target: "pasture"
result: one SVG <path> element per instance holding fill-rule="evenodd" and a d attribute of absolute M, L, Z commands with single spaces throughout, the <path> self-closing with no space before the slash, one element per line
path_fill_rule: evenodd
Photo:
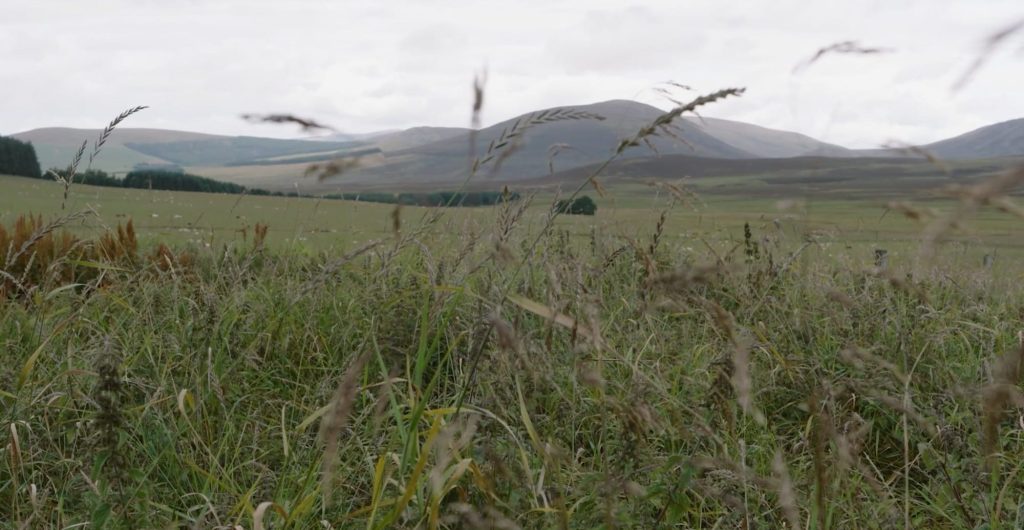
<path fill-rule="evenodd" d="M 718 181 L 696 183 L 694 200 L 679 204 L 664 188 L 636 183 L 610 184 L 605 198 L 588 189 L 600 207 L 595 217 L 564 216 L 556 222 L 576 239 L 588 238 L 595 232 L 607 237 L 638 238 L 658 222 L 662 212 L 666 212 L 662 237 L 672 241 L 727 251 L 743 238 L 743 224 L 748 223 L 761 235 L 769 233 L 798 242 L 811 235 L 821 244 L 844 249 L 840 254 L 870 257 L 877 246 L 891 250 L 894 257 L 913 255 L 925 223 L 956 208 L 956 201 L 938 199 L 924 192 L 915 197 L 841 199 L 814 195 L 787 197 L 713 193 L 704 192 Z M 132 219 L 142 241 L 215 246 L 236 244 L 247 238 L 257 222 L 269 226 L 268 244 L 275 248 L 289 248 L 312 252 L 338 249 L 388 235 L 393 229 L 393 205 L 364 202 L 109 188 L 74 185 L 65 212 L 90 210 L 98 214 L 69 229 L 82 233 L 94 233 Z M 1008 261 L 1024 254 L 1016 217 L 990 209 L 964 220 L 943 246 L 946 257 L 968 266 L 989 253 Z M 0 222 L 9 224 L 20 214 L 31 213 L 52 217 L 61 215 L 62 185 L 53 182 L 0 175 Z M 478 229 L 493 222 L 494 208 L 451 208 L 443 214 L 448 226 Z M 553 189 L 539 189 L 528 205 L 522 223 L 535 229 L 541 225 L 557 195 Z M 405 227 L 416 226 L 431 209 L 404 206 L 399 214 Z M 914 205 L 924 218 L 914 220 L 889 207 L 892 201 Z M 461 230 L 448 231 L 457 236 Z"/>

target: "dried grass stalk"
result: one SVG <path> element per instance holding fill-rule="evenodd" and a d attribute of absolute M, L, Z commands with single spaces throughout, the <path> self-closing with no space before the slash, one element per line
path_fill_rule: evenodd
<path fill-rule="evenodd" d="M 290 123 L 299 125 L 302 131 L 320 130 L 337 131 L 333 127 L 325 125 L 311 119 L 298 117 L 291 114 L 268 114 L 264 115 L 256 114 L 243 114 L 242 119 L 252 122 L 259 123 L 266 123 L 283 124 Z"/>
<path fill-rule="evenodd" d="M 890 52 L 894 50 L 887 48 L 861 46 L 856 40 L 837 42 L 819 49 L 810 58 L 800 63 L 792 69 L 794 74 L 805 70 L 827 55 L 838 54 L 871 55 Z"/>
<path fill-rule="evenodd" d="M 753 386 L 750 367 L 750 359 L 751 345 L 748 339 L 740 339 L 735 346 L 732 357 L 733 367 L 731 381 L 737 398 L 737 402 L 743 412 L 751 417 L 760 425 L 764 425 L 766 421 L 763 413 L 754 405 L 753 394 Z"/>
<path fill-rule="evenodd" d="M 781 452 L 777 450 L 775 453 L 772 464 L 772 469 L 777 481 L 777 491 L 779 504 L 786 521 L 793 530 L 800 530 L 801 526 L 801 520 L 793 485 Z"/>
<path fill-rule="evenodd" d="M 986 39 L 982 48 L 978 55 L 953 86 L 953 90 L 959 90 L 966 86 L 976 73 L 996 50 L 1015 34 L 1024 30 L 1024 18 L 1008 25 L 992 34 Z"/>
<path fill-rule="evenodd" d="M 999 425 L 1005 416 L 1005 408 L 1011 404 L 1017 407 L 1024 407 L 1024 395 L 1017 386 L 1020 380 L 1024 366 L 1024 345 L 1016 350 L 1003 356 L 996 361 L 992 368 L 992 382 L 982 390 L 982 408 L 983 414 L 982 445 L 983 453 L 986 459 L 986 467 L 991 471 L 995 471 L 995 456 L 999 448 Z"/>
<path fill-rule="evenodd" d="M 369 358 L 369 353 L 364 353 L 355 359 L 351 366 L 347 369 L 339 383 L 331 403 L 331 408 L 321 424 L 320 436 L 324 446 L 324 454 L 322 464 L 322 488 L 323 502 L 325 506 L 329 505 L 331 498 L 333 475 L 340 443 L 341 433 L 347 423 L 354 406 L 360 388 L 359 378 Z"/>

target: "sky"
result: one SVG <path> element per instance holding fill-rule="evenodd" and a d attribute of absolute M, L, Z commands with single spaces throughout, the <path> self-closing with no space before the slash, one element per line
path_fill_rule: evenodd
<path fill-rule="evenodd" d="M 361 133 L 423 125 L 470 126 L 473 77 L 487 71 L 483 125 L 546 107 L 590 103 L 611 99 L 633 99 L 667 108 L 672 105 L 654 89 L 668 80 L 687 85 L 695 91 L 678 93 L 684 99 L 725 87 L 746 87 L 744 97 L 707 107 L 703 114 L 802 133 L 848 147 L 869 148 L 892 142 L 924 144 L 1024 114 L 1024 30 L 1005 41 L 963 89 L 952 88 L 992 34 L 1024 19 L 1024 4 L 1017 0 L 752 1 L 672 0 L 639 2 L 594 0 L 413 1 L 211 0 L 0 0 L 0 135 L 49 126 L 100 128 L 126 107 L 150 105 L 123 125 L 287 138 L 302 135 L 294 126 L 246 123 L 240 114 L 285 112 L 322 121 L 344 132 Z M 795 68 L 822 47 L 847 39 L 889 51 L 871 55 L 830 55 L 794 73 Z"/>

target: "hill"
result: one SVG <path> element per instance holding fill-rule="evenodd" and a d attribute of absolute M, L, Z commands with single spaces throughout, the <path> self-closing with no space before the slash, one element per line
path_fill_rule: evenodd
<path fill-rule="evenodd" d="M 398 151 L 446 140 L 457 137 L 465 137 L 470 129 L 454 127 L 440 127 L 420 126 L 398 131 L 382 133 L 368 138 L 369 142 L 386 152 Z"/>
<path fill-rule="evenodd" d="M 477 131 L 474 144 L 475 155 L 485 155 L 490 144 L 515 127 L 519 128 L 541 113 L 568 110 L 599 116 L 604 119 L 576 119 L 550 122 L 526 128 L 515 144 L 514 154 L 506 158 L 496 172 L 493 164 L 482 169 L 482 177 L 492 181 L 511 182 L 547 175 L 553 170 L 572 168 L 598 162 L 608 157 L 616 147 L 620 139 L 632 134 L 655 119 L 663 112 L 655 107 L 631 101 L 615 100 L 595 104 L 571 107 L 556 107 L 523 115 Z M 389 183 L 395 185 L 413 184 L 454 183 L 464 179 L 470 160 L 470 132 L 464 132 L 438 141 L 410 148 L 391 151 L 385 158 L 374 165 L 352 173 L 346 178 L 347 182 Z M 665 136 L 652 138 L 651 145 L 661 154 L 684 154 L 728 158 L 749 158 L 753 155 L 730 145 L 708 134 L 692 123 L 682 121 L 675 132 L 682 140 Z M 646 157 L 654 154 L 648 146 L 630 147 L 624 157 Z"/>
<path fill-rule="evenodd" d="M 104 146 L 102 155 L 94 161 L 94 168 L 110 172 L 126 172 L 137 164 L 168 164 L 167 160 L 137 151 L 126 146 L 127 143 L 154 143 L 184 141 L 202 141 L 225 137 L 208 134 L 183 131 L 143 128 L 117 128 L 111 135 Z M 69 164 L 83 141 L 88 141 L 90 146 L 101 133 L 102 129 L 87 129 L 55 127 L 30 130 L 12 135 L 20 140 L 31 142 L 35 148 L 43 171 L 52 167 L 64 167 Z"/>
<path fill-rule="evenodd" d="M 160 129 L 146 129 L 120 128 L 115 130 L 104 146 L 101 156 L 92 164 L 95 169 L 112 172 L 125 172 L 130 170 L 137 164 L 169 164 L 166 160 L 132 149 L 124 144 L 131 142 L 146 142 L 193 141 L 219 138 L 215 135 L 191 132 Z M 68 127 L 48 127 L 18 133 L 11 136 L 20 140 L 32 142 L 35 147 L 40 166 L 44 171 L 49 168 L 60 168 L 68 166 L 71 162 L 83 141 L 89 141 L 89 148 L 102 131 L 101 129 L 75 129 Z"/>
<path fill-rule="evenodd" d="M 734 147 L 761 158 L 795 157 L 800 156 L 821 156 L 844 157 L 853 155 L 852 151 L 844 147 L 819 141 L 811 137 L 798 133 L 767 128 L 747 123 L 714 118 L 685 117 L 684 119 L 692 123 L 706 133 Z"/>
<path fill-rule="evenodd" d="M 483 166 L 474 183 L 479 186 L 498 187 L 552 177 L 556 181 L 608 158 L 622 138 L 629 137 L 664 113 L 656 107 L 629 100 L 612 100 L 587 105 L 551 108 L 524 114 L 475 132 L 455 127 L 423 127 L 356 135 L 338 134 L 300 140 L 226 136 L 171 130 L 127 128 L 115 130 L 94 167 L 111 172 L 126 172 L 138 164 L 176 164 L 193 172 L 245 185 L 290 191 L 295 185 L 327 191 L 361 188 L 404 190 L 456 185 L 464 181 L 473 156 L 485 156 L 490 145 L 517 130 L 514 141 L 500 151 L 511 156 Z M 696 167 L 746 168 L 745 173 L 781 171 L 778 166 L 796 165 L 793 171 L 810 171 L 809 162 L 831 167 L 881 167 L 881 161 L 913 156 L 895 149 L 851 150 L 804 135 L 725 119 L 688 117 L 677 121 L 671 133 L 650 138 L 652 144 L 629 147 L 613 169 L 632 179 L 637 171 L 662 179 L 691 173 L 696 160 L 739 161 L 735 164 L 702 162 Z M 941 158 L 960 160 L 1024 156 L 1024 118 L 984 127 L 957 137 L 923 146 Z M 66 166 L 83 140 L 94 141 L 100 129 L 45 128 L 13 135 L 35 145 L 42 167 Z M 359 166 L 325 183 L 302 178 L 308 164 L 350 155 L 359 157 Z M 572 111 L 578 119 L 549 121 L 552 114 Z M 770 160 L 802 158 L 791 163 Z M 970 167 L 983 167 L 987 163 L 981 162 Z"/>
<path fill-rule="evenodd" d="M 944 159 L 961 159 L 1024 156 L 1024 117 L 979 128 L 964 134 L 945 140 L 926 145 L 925 149 Z"/>
<path fill-rule="evenodd" d="M 318 160 L 338 156 L 353 149 L 366 148 L 367 144 L 360 142 L 320 142 L 250 137 L 238 137 L 172 130 L 141 128 L 117 128 L 109 137 L 100 156 L 94 161 L 93 168 L 115 173 L 125 173 L 138 164 L 176 164 L 182 166 L 224 166 L 251 162 L 257 164 L 275 163 L 287 157 L 300 157 L 304 161 Z M 14 138 L 33 143 L 43 169 L 68 166 L 83 141 L 88 141 L 88 150 L 103 131 L 99 129 L 41 128 L 14 134 Z"/>
<path fill-rule="evenodd" d="M 222 165 L 239 165 L 249 162 L 257 164 L 303 155 L 308 157 L 302 161 L 311 161 L 338 156 L 354 148 L 366 147 L 360 142 L 310 142 L 302 140 L 275 139 L 252 137 L 219 137 L 221 138 L 179 141 L 162 143 L 125 143 L 126 146 L 138 152 L 185 166 Z"/>
<path fill-rule="evenodd" d="M 358 134 L 339 132 L 325 135 L 303 138 L 303 140 L 321 142 L 363 142 L 389 152 L 411 148 L 443 140 L 468 133 L 470 129 L 457 127 L 416 126 L 411 128 L 398 130 L 387 130 Z"/>
<path fill-rule="evenodd" d="M 122 127 L 115 129 L 107 141 L 107 145 L 122 145 L 129 142 L 138 143 L 159 143 L 227 138 L 227 136 L 176 130 Z M 69 145 L 78 147 L 83 140 L 92 140 L 102 134 L 102 129 L 92 129 L 52 127 L 35 129 L 12 135 L 22 140 L 55 145 Z"/>

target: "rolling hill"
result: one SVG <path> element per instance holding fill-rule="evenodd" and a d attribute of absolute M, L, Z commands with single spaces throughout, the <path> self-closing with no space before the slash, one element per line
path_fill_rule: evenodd
<path fill-rule="evenodd" d="M 317 159 L 330 158 L 366 145 L 359 142 L 317 142 L 249 137 L 236 137 L 183 131 L 141 128 L 117 128 L 109 137 L 99 157 L 94 161 L 93 168 L 115 173 L 127 172 L 138 164 L 170 164 L 191 167 L 209 165 L 223 166 L 250 162 L 261 164 L 280 157 L 301 156 Z M 83 141 L 88 141 L 86 153 L 91 152 L 92 144 L 103 131 L 99 129 L 41 128 L 11 135 L 19 140 L 31 142 L 35 147 L 42 168 L 65 167 L 70 163 Z"/>
<path fill-rule="evenodd" d="M 961 135 L 924 146 L 927 150 L 944 159 L 967 159 L 1024 156 L 1024 118 L 1019 118 L 982 127 Z"/>
<path fill-rule="evenodd" d="M 842 157 L 853 156 L 853 152 L 847 148 L 823 142 L 802 134 L 766 128 L 742 122 L 713 118 L 684 117 L 704 132 L 728 144 L 760 158 L 773 158 L 807 156 L 819 156 Z"/>
<path fill-rule="evenodd" d="M 819 141 L 801 134 L 722 119 L 686 117 L 675 131 L 684 141 L 663 137 L 653 139 L 657 154 L 645 146 L 631 147 L 611 169 L 614 179 L 670 179 L 685 176 L 773 175 L 771 188 L 797 190 L 831 185 L 835 190 L 857 188 L 850 179 L 865 178 L 882 188 L 942 185 L 951 179 L 986 173 L 1005 165 L 982 160 L 955 168 L 949 176 L 911 154 L 897 150 L 853 150 Z M 616 100 L 571 108 L 606 118 L 547 123 L 528 129 L 513 153 L 496 173 L 487 165 L 474 180 L 473 187 L 493 187 L 505 185 L 534 186 L 561 181 L 605 160 L 621 138 L 631 135 L 661 114 L 659 109 L 638 102 Z M 465 178 L 470 159 L 469 132 L 447 128 L 444 139 L 402 149 L 388 148 L 371 157 L 364 157 L 359 168 L 327 182 L 299 181 L 308 190 L 366 189 L 417 190 L 460 185 Z M 984 156 L 1014 154 L 1020 143 L 1012 134 L 1018 129 L 1002 125 L 983 132 L 989 133 L 973 147 L 958 139 L 951 144 L 963 146 L 968 154 L 972 148 Z M 478 131 L 474 149 L 478 156 L 486 152 L 489 142 L 537 113 L 530 113 Z M 255 172 L 262 185 L 283 188 L 294 184 L 302 166 Z M 423 130 L 412 130 L 392 134 L 423 137 Z M 898 177 L 899 182 L 886 182 L 887 176 Z M 984 147 L 1007 146 L 1001 150 L 989 150 Z M 550 147 L 560 145 L 556 156 Z M 234 179 L 234 175 L 222 174 L 224 178 Z M 935 177 L 926 183 L 924 176 Z"/>
<path fill-rule="evenodd" d="M 326 135 L 307 137 L 302 140 L 322 142 L 363 142 L 389 152 L 411 148 L 443 140 L 468 133 L 470 129 L 458 127 L 417 126 L 406 129 L 394 130 L 387 130 L 358 134 L 339 132 Z"/>
<path fill-rule="evenodd" d="M 165 160 L 183 166 L 224 165 L 243 165 L 247 162 L 257 164 L 298 155 L 314 156 L 306 162 L 342 155 L 352 149 L 366 146 L 360 142 L 310 142 L 302 140 L 275 139 L 241 136 L 159 143 L 126 143 L 125 146 L 138 152 Z"/>
<path fill-rule="evenodd" d="M 457 137 L 464 137 L 470 129 L 454 127 L 440 127 L 420 126 L 398 131 L 382 133 L 368 138 L 369 143 L 379 147 L 383 152 L 390 152 L 399 151 L 450 139 Z"/>
<path fill-rule="evenodd" d="M 186 141 L 205 141 L 224 137 L 201 133 L 158 129 L 138 128 L 119 128 L 114 131 L 108 139 L 100 156 L 95 161 L 93 167 L 111 172 L 121 172 L 130 170 L 135 164 L 166 164 L 170 162 L 159 157 L 140 152 L 126 146 L 127 143 L 156 143 Z M 70 163 L 83 141 L 88 141 L 87 154 L 96 138 L 101 134 L 102 129 L 84 129 L 52 127 L 36 129 L 11 135 L 19 140 L 31 142 L 35 147 L 41 168 L 45 170 L 52 167 L 65 167 Z"/>
<path fill-rule="evenodd" d="M 631 135 L 660 115 L 663 111 L 651 106 L 626 100 L 615 100 L 590 105 L 551 108 L 520 116 L 480 130 L 475 134 L 474 149 L 476 155 L 486 155 L 489 145 L 515 127 L 520 129 L 538 115 L 568 109 L 597 116 L 604 119 L 572 119 L 529 126 L 514 144 L 514 154 L 504 159 L 500 165 L 490 164 L 481 170 L 482 177 L 492 181 L 511 182 L 543 176 L 555 170 L 577 167 L 601 161 L 611 154 L 621 138 Z M 464 179 L 470 160 L 470 132 L 465 132 L 445 139 L 406 149 L 391 151 L 382 162 L 355 172 L 344 178 L 346 182 L 391 183 L 395 185 L 431 183 L 455 183 Z M 692 123 L 683 121 L 674 133 L 686 142 L 665 136 L 652 138 L 651 144 L 659 154 L 692 154 L 710 157 L 733 158 L 749 158 L 754 156 L 708 134 Z M 647 157 L 654 153 L 647 145 L 628 148 L 625 157 Z M 556 154 L 552 146 L 558 146 Z"/>
<path fill-rule="evenodd" d="M 535 185 L 564 181 L 607 159 L 619 143 L 656 119 L 663 111 L 652 106 L 629 100 L 613 100 L 586 105 L 546 109 L 528 113 L 474 132 L 459 127 L 415 127 L 404 130 L 355 135 L 341 133 L 299 140 L 214 135 L 172 130 L 124 128 L 115 130 L 94 168 L 121 173 L 138 164 L 176 164 L 198 174 L 246 185 L 289 191 L 297 185 L 309 191 L 347 189 L 424 189 L 458 186 L 464 181 L 473 156 L 487 158 L 489 146 L 511 137 L 512 141 L 496 151 L 474 179 L 474 186 Z M 863 167 L 905 177 L 936 171 L 936 167 L 919 167 L 908 173 L 904 161 L 895 160 L 913 155 L 894 149 L 852 150 L 803 135 L 725 119 L 687 117 L 677 121 L 671 133 L 650 137 L 650 145 L 630 146 L 609 170 L 613 179 L 674 178 L 687 174 L 693 177 L 789 173 L 787 179 L 773 181 L 775 185 L 840 184 L 836 172 L 841 168 Z M 1024 156 L 1024 118 L 987 126 L 959 136 L 924 146 L 939 157 L 955 161 Z M 93 141 L 102 131 L 85 129 L 45 128 L 13 135 L 34 144 L 43 168 L 67 165 L 83 140 Z M 340 157 L 359 157 L 359 166 L 325 183 L 303 178 L 307 165 Z M 993 163 L 977 162 L 954 170 L 952 176 L 972 174 L 991 168 Z M 551 120 L 551 116 L 567 115 L 576 119 Z"/>

